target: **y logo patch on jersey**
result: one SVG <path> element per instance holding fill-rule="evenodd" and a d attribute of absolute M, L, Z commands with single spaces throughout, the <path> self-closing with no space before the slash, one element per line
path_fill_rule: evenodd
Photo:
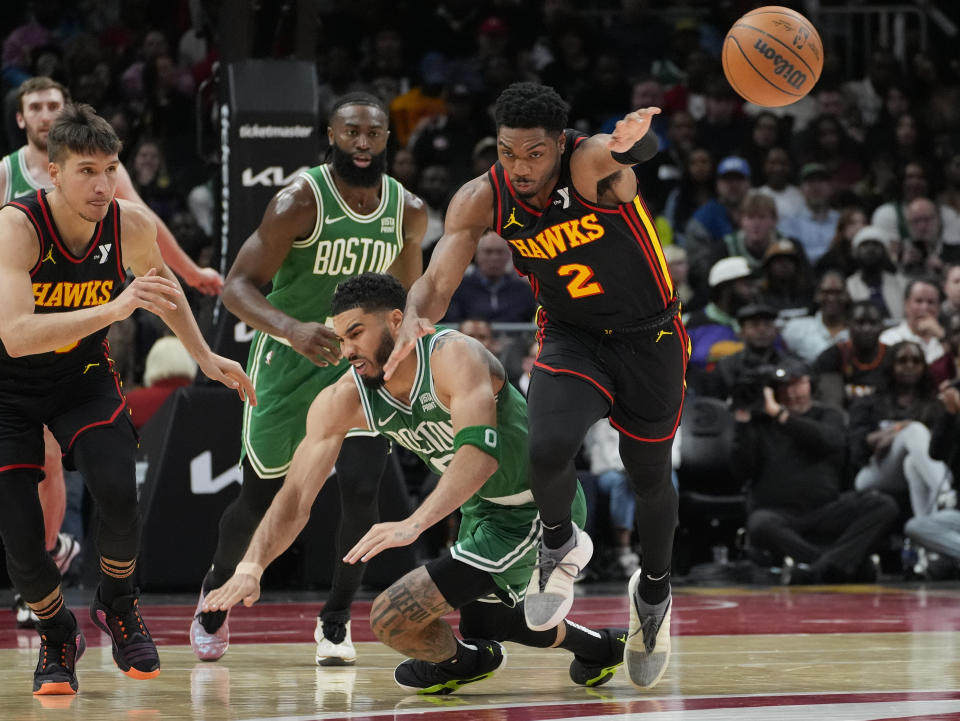
<path fill-rule="evenodd" d="M 49 260 L 51 263 L 56 264 L 55 258 L 53 256 L 53 247 L 51 246 L 48 251 L 48 253 L 44 257 L 41 262 L 41 264 Z"/>
<path fill-rule="evenodd" d="M 562 200 L 562 208 L 565 209 L 569 208 L 570 204 L 569 192 L 569 188 L 564 187 L 556 190 L 557 194 L 561 196 Z M 554 201 L 554 204 L 559 204 L 560 201 Z"/>
<path fill-rule="evenodd" d="M 419 398 L 423 411 L 429 411 L 435 409 L 436 405 L 431 394 L 429 393 L 423 393 Z"/>
<path fill-rule="evenodd" d="M 509 216 L 507 222 L 503 225 L 503 229 L 505 230 L 514 224 L 522 228 L 525 226 L 517 220 L 515 216 L 516 212 L 516 207 L 512 208 Z"/>
<path fill-rule="evenodd" d="M 98 250 L 100 253 L 99 264 L 103 264 L 107 261 L 110 251 L 112 244 L 105 244 L 98 246 Z"/>
<path fill-rule="evenodd" d="M 381 233 L 391 233 L 395 232 L 396 226 L 396 218 L 392 217 L 385 217 L 381 219 Z"/>

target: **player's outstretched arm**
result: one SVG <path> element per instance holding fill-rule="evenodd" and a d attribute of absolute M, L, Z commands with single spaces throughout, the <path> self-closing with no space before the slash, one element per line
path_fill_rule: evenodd
<path fill-rule="evenodd" d="M 491 227 L 493 220 L 493 194 L 486 177 L 482 176 L 468 182 L 459 189 L 448 206 L 443 236 L 439 239 L 428 268 L 409 290 L 403 321 L 396 341 L 394 350 L 384 367 L 385 378 L 389 380 L 399 363 L 412 349 L 417 339 L 433 331 L 433 323 L 443 317 L 451 299 L 475 253 L 479 239 Z"/>
<path fill-rule="evenodd" d="M 200 268 L 181 247 L 166 224 L 141 198 L 134 187 L 131 178 L 122 164 L 118 168 L 116 197 L 139 203 L 152 217 L 157 227 L 157 242 L 164 260 L 170 268 L 182 277 L 188 285 L 207 295 L 219 295 L 222 291 L 224 282 L 219 272 L 212 268 Z"/>
<path fill-rule="evenodd" d="M 571 156 L 571 173 L 576 189 L 589 200 L 598 201 L 597 184 L 602 180 L 607 180 L 608 189 L 603 200 L 610 202 L 626 202 L 632 199 L 636 193 L 636 180 L 632 173 L 621 172 L 633 165 L 651 159 L 659 150 L 657 138 L 650 128 L 653 117 L 661 112 L 660 108 L 650 107 L 632 111 L 616 123 L 613 133 L 594 135 L 581 142 Z"/>
<path fill-rule="evenodd" d="M 128 316 L 139 306 L 159 315 L 173 311 L 183 299 L 179 285 L 155 272 L 137 280 L 112 302 L 72 311 L 42 314 L 34 313 L 35 301 L 30 272 L 39 259 L 39 246 L 34 229 L 24 214 L 11 206 L 0 210 L 0 236 L 4 243 L 4 251 L 0 255 L 0 286 L 3 292 L 3 301 L 0 305 L 0 338 L 10 356 L 19 357 L 67 348 L 82 338 Z"/>
<path fill-rule="evenodd" d="M 308 413 L 306 434 L 294 454 L 290 469 L 283 484 L 260 523 L 240 564 L 227 583 L 207 594 L 204 610 L 225 610 L 242 601 L 247 606 L 252 605 L 260 596 L 259 580 L 264 568 L 290 546 L 308 522 L 313 503 L 333 468 L 345 435 L 350 428 L 366 427 L 357 391 L 351 375 L 347 374 L 336 383 L 322 391 L 313 402 Z"/>
<path fill-rule="evenodd" d="M 116 304 L 124 310 L 139 297 L 139 288 L 147 281 L 156 279 L 174 287 L 177 295 L 172 307 L 156 309 L 142 304 L 138 306 L 155 312 L 181 340 L 204 374 L 210 378 L 238 391 L 240 398 L 256 406 L 256 397 L 252 383 L 238 363 L 212 352 L 202 335 L 176 278 L 163 260 L 156 242 L 156 227 L 150 215 L 140 206 L 130 201 L 121 201 L 121 211 L 123 257 L 128 267 L 137 277 L 110 305 Z"/>
<path fill-rule="evenodd" d="M 436 487 L 410 516 L 402 521 L 375 524 L 344 558 L 347 563 L 365 562 L 387 548 L 408 545 L 416 540 L 422 532 L 457 509 L 478 491 L 499 466 L 499 438 L 496 426 L 496 393 L 503 384 L 503 379 L 491 377 L 491 354 L 477 341 L 457 333 L 444 336 L 438 340 L 431 358 L 431 369 L 438 398 L 450 409 L 455 441 L 455 453 Z"/>
<path fill-rule="evenodd" d="M 276 337 L 286 339 L 295 350 L 319 366 L 338 363 L 340 355 L 338 343 L 334 333 L 321 322 L 302 322 L 275 307 L 267 301 L 261 289 L 273 278 L 293 246 L 294 241 L 309 237 L 314 231 L 317 220 L 316 202 L 307 180 L 299 178 L 290 185 L 282 189 L 272 198 L 265 211 L 259 226 L 243 244 L 227 276 L 223 296 L 224 305 L 236 316 L 252 327 Z"/>

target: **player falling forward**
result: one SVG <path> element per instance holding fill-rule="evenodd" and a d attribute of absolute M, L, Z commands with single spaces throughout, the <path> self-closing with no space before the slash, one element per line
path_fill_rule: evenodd
<path fill-rule="evenodd" d="M 340 284 L 333 299 L 334 327 L 353 370 L 317 396 L 309 411 L 306 436 L 296 451 L 287 480 L 267 512 L 234 576 L 222 587 L 208 593 L 204 608 L 225 610 L 241 601 L 250 606 L 260 596 L 259 579 L 263 569 L 297 537 L 350 429 L 360 427 L 380 433 L 418 454 L 440 477 L 436 488 L 407 520 L 374 525 L 346 556 L 348 563 L 365 562 L 387 548 L 412 544 L 425 529 L 460 507 L 463 516 L 457 543 L 436 559 L 404 575 L 374 601 L 370 615 L 373 632 L 384 643 L 410 657 L 396 668 L 395 680 L 402 688 L 422 694 L 445 694 L 493 675 L 504 666 L 505 654 L 499 642 L 507 640 L 542 648 L 558 646 L 574 652 L 569 674 L 576 683 L 592 686 L 608 682 L 622 661 L 626 629 L 590 630 L 566 620 L 545 632 L 527 629 L 519 603 L 536 562 L 537 510 L 528 486 L 526 404 L 517 390 L 506 381 L 502 364 L 477 341 L 450 330 L 439 330 L 416 341 L 416 351 L 401 361 L 390 381 L 383 383 L 383 368 L 403 319 L 404 290 L 396 280 L 383 274 L 365 274 Z M 441 616 L 459 608 L 464 641 L 459 641 Z M 572 512 L 582 524 L 586 505 L 579 488 L 572 502 Z"/>

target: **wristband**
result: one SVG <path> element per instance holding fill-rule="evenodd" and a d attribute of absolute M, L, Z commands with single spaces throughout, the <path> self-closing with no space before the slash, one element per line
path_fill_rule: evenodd
<path fill-rule="evenodd" d="M 475 425 L 462 428 L 456 433 L 454 440 L 454 452 L 464 445 L 471 445 L 478 448 L 498 461 L 500 460 L 500 453 L 499 434 L 496 428 L 486 425 Z"/>
<path fill-rule="evenodd" d="M 250 562 L 241 562 L 237 564 L 234 573 L 248 575 L 252 576 L 259 582 L 264 571 L 263 567 L 256 563 Z"/>
<path fill-rule="evenodd" d="M 612 157 L 619 163 L 626 165 L 632 165 L 644 162 L 655 156 L 659 149 L 659 143 L 656 134 L 649 130 L 646 134 L 625 152 L 617 152 L 611 151 Z"/>

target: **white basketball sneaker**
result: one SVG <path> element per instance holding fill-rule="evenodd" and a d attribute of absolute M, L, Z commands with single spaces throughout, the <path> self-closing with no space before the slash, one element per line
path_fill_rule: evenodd
<path fill-rule="evenodd" d="M 329 617 L 325 619 L 318 616 L 314 637 L 317 643 L 316 656 L 316 663 L 321 666 L 351 666 L 355 664 L 356 658 L 356 652 L 351 637 L 349 620 L 340 621 Z"/>
<path fill-rule="evenodd" d="M 524 610 L 527 626 L 533 631 L 544 631 L 558 626 L 568 614 L 572 606 L 574 593 L 573 586 L 574 582 L 586 566 L 592 556 L 593 545 L 589 535 L 573 524 L 575 545 L 559 558 L 557 552 L 544 546 L 542 540 L 538 553 L 538 559 L 525 593 Z"/>

